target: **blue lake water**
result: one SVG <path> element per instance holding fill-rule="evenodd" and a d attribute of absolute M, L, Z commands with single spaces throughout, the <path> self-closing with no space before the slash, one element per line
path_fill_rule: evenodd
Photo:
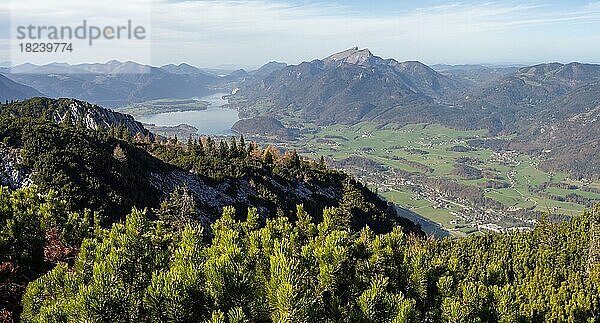
<path fill-rule="evenodd" d="M 141 116 L 135 119 L 143 123 L 152 124 L 159 126 L 176 126 L 182 124 L 187 124 L 198 128 L 198 134 L 207 135 L 229 135 L 233 134 L 231 128 L 239 119 L 237 110 L 224 108 L 222 106 L 227 104 L 227 100 L 222 99 L 222 95 L 227 95 L 227 93 L 218 93 L 213 95 L 197 98 L 200 100 L 209 102 L 209 106 L 207 110 L 179 112 L 172 112 Z"/>

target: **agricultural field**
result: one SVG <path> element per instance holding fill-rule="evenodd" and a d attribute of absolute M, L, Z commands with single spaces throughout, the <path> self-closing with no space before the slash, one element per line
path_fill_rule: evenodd
<path fill-rule="evenodd" d="M 365 122 L 351 126 L 339 125 L 323 127 L 304 125 L 302 140 L 284 143 L 287 149 L 296 149 L 307 157 L 317 158 L 323 155 L 335 165 L 351 157 L 359 161 L 355 168 L 345 162 L 341 168 L 354 174 L 372 189 L 376 190 L 389 201 L 414 212 L 445 228 L 453 235 L 462 236 L 482 231 L 493 231 L 532 225 L 531 219 L 489 220 L 502 217 L 503 212 L 524 210 L 564 216 L 573 216 L 590 206 L 565 199 L 569 194 L 585 198 L 592 202 L 600 202 L 599 183 L 586 183 L 570 180 L 566 174 L 547 173 L 537 167 L 538 162 L 535 158 L 509 150 L 491 150 L 475 143 L 487 140 L 485 131 L 458 131 L 434 124 L 414 124 L 401 127 L 392 125 L 382 127 Z M 407 174 L 416 174 L 419 178 L 451 180 L 464 188 L 477 188 L 493 203 L 497 202 L 503 210 L 488 205 L 474 206 L 466 202 L 467 198 L 439 197 L 438 191 L 414 180 L 407 180 Z M 570 189 L 558 188 L 554 186 L 569 185 L 577 187 Z M 365 161 L 371 161 L 384 167 L 385 171 Z"/>

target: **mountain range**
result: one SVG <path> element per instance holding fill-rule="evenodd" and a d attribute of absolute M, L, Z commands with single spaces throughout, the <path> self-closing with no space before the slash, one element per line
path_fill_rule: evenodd
<path fill-rule="evenodd" d="M 288 66 L 261 79 L 244 82 L 230 99 L 233 106 L 238 108 L 244 116 L 266 115 L 278 118 L 293 117 L 320 125 L 351 124 L 362 121 L 370 121 L 382 124 L 439 123 L 456 129 L 487 129 L 491 135 L 502 134 L 517 134 L 515 146 L 529 152 L 546 152 L 550 142 L 565 142 L 575 147 L 599 140 L 589 122 L 578 128 L 579 136 L 569 136 L 566 132 L 552 131 L 553 140 L 548 140 L 549 133 L 545 129 L 577 126 L 571 120 L 587 120 L 599 105 L 600 93 L 597 89 L 600 78 L 600 65 L 576 63 L 551 63 L 525 67 L 451 66 L 436 66 L 437 71 L 419 62 L 399 62 L 393 59 L 383 59 L 374 55 L 367 49 L 352 48 L 319 60 Z M 567 157 L 577 159 L 573 164 L 583 163 L 591 167 L 571 167 L 565 164 L 545 163 L 550 169 L 574 172 L 578 176 L 597 176 L 598 172 L 582 174 L 575 169 L 597 169 L 597 158 L 581 149 L 575 156 L 572 150 L 559 145 L 553 151 L 552 161 L 563 160 Z M 533 145 L 537 142 L 545 145 Z"/>
<path fill-rule="evenodd" d="M 596 169 L 594 158 L 590 153 L 572 154 L 572 149 L 561 148 L 564 144 L 549 148 L 549 143 L 570 143 L 576 147 L 595 140 L 593 127 L 579 126 L 577 138 L 556 130 L 578 126 L 568 120 L 588 120 L 600 100 L 600 65 L 576 63 L 550 63 L 531 66 L 454 65 L 435 65 L 430 67 L 417 61 L 401 62 L 376 56 L 368 50 L 355 47 L 326 57 L 294 65 L 271 61 L 255 71 L 236 70 L 224 76 L 185 63 L 155 67 L 128 62 L 111 61 L 103 64 L 86 64 L 72 65 L 56 63 L 42 66 L 27 64 L 13 67 L 10 73 L 3 69 L 8 78 L 0 77 L 0 91 L 4 100 L 19 99 L 40 95 L 52 97 L 71 97 L 111 107 L 160 98 L 190 98 L 220 91 L 234 91 L 229 98 L 230 106 L 239 110 L 242 117 L 268 116 L 280 119 L 292 117 L 302 122 L 312 122 L 319 125 L 352 124 L 362 121 L 370 121 L 382 124 L 438 123 L 457 129 L 487 129 L 491 135 L 517 135 L 512 147 L 544 156 L 553 161 L 565 160 L 567 156 L 578 160 L 572 165 L 579 163 L 593 167 L 571 167 L 563 163 L 542 163 L 552 170 L 566 170 L 581 176 L 575 169 Z"/>
<path fill-rule="evenodd" d="M 57 98 L 64 97 L 75 98 L 111 107 L 117 107 L 133 102 L 140 102 L 160 98 L 186 98 L 202 96 L 210 93 L 209 86 L 217 80 L 217 76 L 199 72 L 192 74 L 173 73 L 166 69 L 142 65 L 131 62 L 123 62 L 111 61 L 105 64 L 82 64 L 78 65 L 54 64 L 39 66 L 29 64 L 13 67 L 7 76 L 15 81 L 33 87 L 46 96 Z"/>
<path fill-rule="evenodd" d="M 406 111 L 411 110 L 415 111 L 438 105 L 447 98 L 458 95 L 466 90 L 466 85 L 441 74 L 419 62 L 398 62 L 392 59 L 385 60 L 373 55 L 370 51 L 354 48 L 330 56 L 322 60 L 316 60 L 286 67 L 276 71 L 263 78 L 242 84 L 233 99 L 241 98 L 243 102 L 236 102 L 242 111 L 248 114 L 293 112 L 304 119 L 322 124 L 351 123 L 366 119 L 382 118 L 392 107 L 401 107 Z M 264 111 L 251 111 L 256 106 L 262 106 Z"/>
<path fill-rule="evenodd" d="M 172 64 L 156 67 L 130 62 L 120 62 L 115 60 L 104 63 L 82 64 L 72 65 L 64 63 L 54 63 L 40 66 L 28 63 L 8 68 L 1 68 L 3 84 L 5 79 L 31 87 L 35 91 L 18 90 L 14 84 L 10 86 L 11 94 L 2 92 L 0 98 L 13 99 L 22 99 L 41 95 L 54 98 L 66 97 L 79 99 L 109 107 L 120 107 L 128 104 L 163 98 L 186 98 L 199 97 L 219 91 L 228 91 L 233 87 L 232 83 L 263 76 L 287 64 L 272 62 L 255 71 L 247 72 L 243 70 L 234 71 L 226 75 L 218 75 L 205 69 L 201 69 L 184 63 L 178 65 Z"/>
<path fill-rule="evenodd" d="M 319 60 L 288 66 L 261 79 L 244 83 L 233 98 L 241 110 L 249 114 L 294 112 L 303 118 L 323 124 L 350 123 L 365 120 L 373 120 L 385 123 L 394 122 L 404 124 L 419 121 L 438 122 L 464 128 L 487 128 L 494 133 L 511 129 L 513 123 L 519 119 L 541 110 L 552 101 L 579 87 L 600 79 L 600 65 L 573 63 L 567 64 L 553 63 L 519 68 L 512 66 L 507 67 L 465 66 L 436 66 L 437 71 L 417 61 L 399 62 L 393 59 L 383 59 L 374 55 L 367 49 L 352 48 Z"/>

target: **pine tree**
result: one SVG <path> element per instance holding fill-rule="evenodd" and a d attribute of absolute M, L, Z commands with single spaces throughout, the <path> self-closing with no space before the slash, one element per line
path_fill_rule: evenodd
<path fill-rule="evenodd" d="M 221 140 L 220 143 L 218 153 L 219 158 L 225 159 L 226 158 L 229 156 L 229 148 L 227 143 L 225 140 Z"/>
<path fill-rule="evenodd" d="M 216 154 L 216 149 L 215 144 L 212 138 L 210 137 L 206 137 L 205 139 L 206 143 L 204 146 L 206 149 L 207 154 L 210 156 L 215 156 Z"/>
<path fill-rule="evenodd" d="M 247 152 L 246 151 L 246 145 L 245 140 L 243 136 L 244 135 L 240 135 L 239 145 L 238 150 L 240 156 L 245 156 Z"/>
<path fill-rule="evenodd" d="M 292 150 L 290 157 L 290 165 L 292 168 L 299 169 L 301 165 L 301 162 L 300 157 L 297 152 L 296 150 Z"/>
<path fill-rule="evenodd" d="M 144 143 L 146 142 L 146 138 L 145 137 L 141 132 L 137 132 L 133 139 L 133 142 L 136 143 Z"/>
<path fill-rule="evenodd" d="M 67 127 L 71 127 L 73 124 L 71 111 L 69 109 L 64 115 L 60 123 L 63 126 Z"/>
<path fill-rule="evenodd" d="M 319 168 L 323 170 L 326 169 L 327 166 L 323 155 L 321 155 L 319 162 Z"/>
<path fill-rule="evenodd" d="M 256 151 L 258 147 L 257 146 L 256 142 L 253 141 L 248 145 L 247 150 L 247 154 L 248 156 L 252 156 L 254 151 Z"/>
<path fill-rule="evenodd" d="M 125 151 L 121 148 L 120 144 L 117 144 L 114 149 L 113 152 L 113 157 L 119 161 L 124 163 L 127 162 L 127 157 Z"/>
<path fill-rule="evenodd" d="M 238 147 L 237 142 L 235 136 L 231 136 L 231 141 L 229 145 L 229 157 L 230 157 L 234 158 L 239 156 L 238 153 Z"/>
<path fill-rule="evenodd" d="M 588 274 L 596 266 L 600 265 L 600 211 L 600 206 L 595 209 L 591 211 L 590 220 L 590 240 L 588 250 L 588 259 L 587 268 Z"/>

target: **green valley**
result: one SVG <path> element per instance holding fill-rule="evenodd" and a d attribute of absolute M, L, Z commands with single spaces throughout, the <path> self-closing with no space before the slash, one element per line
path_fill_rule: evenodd
<path fill-rule="evenodd" d="M 547 213 L 559 217 L 571 217 L 600 201 L 598 182 L 571 180 L 567 174 L 547 172 L 538 167 L 539 161 L 534 157 L 508 149 L 498 149 L 494 147 L 508 142 L 511 137 L 489 137 L 484 130 L 474 131 L 458 131 L 436 124 L 415 124 L 404 126 L 392 125 L 380 126 L 371 122 L 363 122 L 353 125 L 317 126 L 309 123 L 301 131 L 304 137 L 295 141 L 277 142 L 276 138 L 262 138 L 261 141 L 275 143 L 288 149 L 294 149 L 308 157 L 316 159 L 323 155 L 332 166 L 343 169 L 351 173 L 388 200 L 417 213 L 449 230 L 455 237 L 485 231 L 502 231 L 512 228 L 523 229 L 531 227 L 539 213 Z M 473 190 L 482 195 L 477 200 L 461 196 L 460 190 L 468 194 Z M 440 197 L 438 185 L 457 192 Z M 475 174 L 464 174 L 465 169 L 470 170 Z M 448 182 L 440 183 L 435 179 L 441 179 Z"/>

